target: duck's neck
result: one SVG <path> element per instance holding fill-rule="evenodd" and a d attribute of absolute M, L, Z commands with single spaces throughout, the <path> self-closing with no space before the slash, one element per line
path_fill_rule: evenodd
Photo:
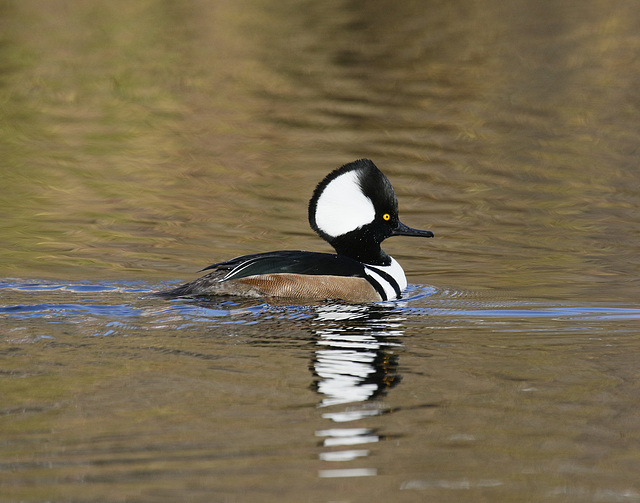
<path fill-rule="evenodd" d="M 338 255 L 344 255 L 366 264 L 382 266 L 387 266 L 391 264 L 391 257 L 382 250 L 379 244 L 375 243 L 358 242 L 351 240 L 341 240 L 338 238 L 331 243 Z"/>

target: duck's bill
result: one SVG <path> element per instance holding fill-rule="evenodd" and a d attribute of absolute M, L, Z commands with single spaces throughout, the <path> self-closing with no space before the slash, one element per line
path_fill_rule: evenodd
<path fill-rule="evenodd" d="M 398 226 L 394 230 L 392 236 L 406 236 L 425 237 L 429 238 L 430 237 L 434 237 L 434 232 L 427 230 L 422 230 L 411 228 L 407 226 L 401 222 L 398 222 Z"/>

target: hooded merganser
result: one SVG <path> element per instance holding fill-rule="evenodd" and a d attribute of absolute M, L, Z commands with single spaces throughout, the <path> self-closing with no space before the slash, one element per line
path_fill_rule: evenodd
<path fill-rule="evenodd" d="M 390 182 L 371 160 L 361 159 L 338 168 L 325 177 L 317 186 L 309 203 L 308 213 L 311 227 L 334 248 L 337 254 L 300 251 L 278 251 L 242 256 L 206 267 L 211 272 L 201 278 L 160 294 L 164 296 L 201 296 L 234 295 L 248 297 L 274 297 L 303 300 L 339 300 L 349 303 L 363 303 L 399 299 L 407 285 L 405 274 L 400 264 L 381 249 L 380 243 L 388 237 L 400 235 L 406 236 L 433 237 L 432 231 L 412 229 L 399 221 L 397 198 Z"/>

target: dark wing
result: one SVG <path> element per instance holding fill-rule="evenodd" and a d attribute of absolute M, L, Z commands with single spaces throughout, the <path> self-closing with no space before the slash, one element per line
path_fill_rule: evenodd
<path fill-rule="evenodd" d="M 323 253 L 299 251 L 277 251 L 243 256 L 215 264 L 203 269 L 207 274 L 193 281 L 167 291 L 158 292 L 156 295 L 163 297 L 174 297 L 208 295 L 226 295 L 257 296 L 270 295 L 266 290 L 262 290 L 250 282 L 261 276 L 268 276 L 276 274 L 309 275 L 321 275 L 362 278 L 369 282 L 384 300 L 384 292 L 366 277 L 364 265 L 355 260 L 345 256 Z M 241 280 L 246 278 L 253 278 L 248 283 L 228 281 L 233 280 Z M 337 285 L 344 285 L 344 282 L 337 281 Z M 362 282 L 355 285 L 362 288 Z M 292 281 L 290 276 L 287 281 Z"/>
<path fill-rule="evenodd" d="M 246 255 L 212 265 L 202 270 L 228 271 L 222 279 L 224 281 L 265 274 L 275 274 L 282 273 L 316 275 L 350 276 L 365 277 L 364 268 L 360 262 L 345 256 L 323 253 L 300 251 L 277 251 L 258 254 Z"/>

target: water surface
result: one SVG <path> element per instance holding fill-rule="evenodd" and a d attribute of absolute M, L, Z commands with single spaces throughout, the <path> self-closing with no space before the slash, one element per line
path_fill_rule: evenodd
<path fill-rule="evenodd" d="M 0 492 L 2 501 L 443 501 L 640 501 L 640 420 L 638 414 L 640 174 L 638 170 L 640 9 L 633 1 L 539 2 L 528 0 L 456 2 L 259 2 L 37 2 L 0 1 Z M 308 227 L 306 205 L 316 183 L 333 168 L 361 157 L 371 158 L 388 175 L 398 194 L 403 223 L 435 231 L 436 239 L 392 238 L 384 246 L 404 267 L 411 284 L 404 300 L 376 305 L 292 305 L 226 298 L 168 301 L 148 293 L 195 278 L 200 268 L 237 255 L 279 249 L 330 250 Z"/>

